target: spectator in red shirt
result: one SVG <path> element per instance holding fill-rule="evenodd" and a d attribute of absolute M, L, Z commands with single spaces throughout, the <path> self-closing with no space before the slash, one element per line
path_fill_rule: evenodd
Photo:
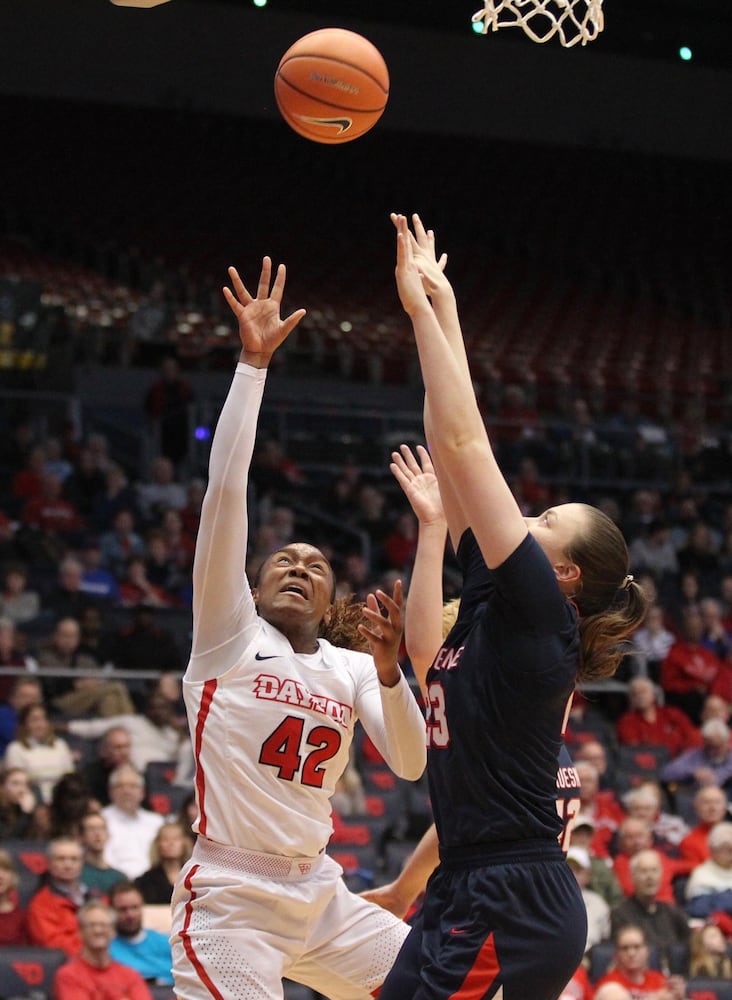
<path fill-rule="evenodd" d="M 7 851 L 0 849 L 0 946 L 4 947 L 12 945 L 26 945 L 30 943 L 28 935 L 26 912 L 19 903 L 17 891 L 17 887 L 19 878 L 17 869 L 11 856 Z"/>
<path fill-rule="evenodd" d="M 679 976 L 668 976 L 649 967 L 649 949 L 644 932 L 640 927 L 633 925 L 626 925 L 618 931 L 615 937 L 615 949 L 613 965 L 610 971 L 600 978 L 596 984 L 597 989 L 608 983 L 617 983 L 625 987 L 630 993 L 634 1000 L 684 1000 L 686 993 L 684 979 Z"/>
<path fill-rule="evenodd" d="M 657 894 L 657 900 L 674 905 L 675 899 L 672 880 L 681 873 L 678 862 L 659 849 L 654 840 L 651 826 L 648 822 L 637 817 L 627 817 L 620 825 L 617 839 L 618 849 L 613 861 L 614 872 L 626 896 L 633 896 L 635 890 L 630 869 L 631 858 L 641 850 L 656 849 L 661 857 L 663 872 L 661 884 Z"/>
<path fill-rule="evenodd" d="M 54 986 L 54 1000 L 98 1000 L 105 997 L 118 997 L 127 1000 L 152 1000 L 150 990 L 138 972 L 112 959 L 109 952 L 110 943 L 115 935 L 115 912 L 99 900 L 86 903 L 79 911 L 78 920 L 82 945 L 79 956 L 68 962 L 57 971 Z"/>
<path fill-rule="evenodd" d="M 588 761 L 578 761 L 575 766 L 581 783 L 579 812 L 591 819 L 594 825 L 594 831 L 591 843 L 592 853 L 599 857 L 608 858 L 610 854 L 610 845 L 625 815 L 624 810 L 611 790 L 600 790 L 598 769 Z"/>
<path fill-rule="evenodd" d="M 63 482 L 56 473 L 46 472 L 42 475 L 40 495 L 30 498 L 24 506 L 21 515 L 21 520 L 25 525 L 36 528 L 48 535 L 68 541 L 75 540 L 83 528 L 83 521 L 76 507 L 63 497 Z"/>
<path fill-rule="evenodd" d="M 88 892 L 80 880 L 83 863 L 83 851 L 81 845 L 72 837 L 59 837 L 50 841 L 47 848 L 48 866 L 47 883 L 35 892 L 28 904 L 28 927 L 31 943 L 35 945 L 61 949 L 70 957 L 80 954 L 82 943 L 77 918 L 80 906 L 87 901 Z"/>
<path fill-rule="evenodd" d="M 686 607 L 683 613 L 682 636 L 673 644 L 661 666 L 661 684 L 666 694 L 667 702 L 683 710 L 695 724 L 699 724 L 702 705 L 719 671 L 721 662 L 717 656 L 702 644 L 703 632 L 703 622 L 701 614 L 697 606 Z"/>
<path fill-rule="evenodd" d="M 695 867 L 710 858 L 708 843 L 708 833 L 716 823 L 729 819 L 729 804 L 725 790 L 713 784 L 698 789 L 693 800 L 694 812 L 699 821 L 679 844 L 679 852 L 680 866 L 683 865 L 681 874 L 687 874 Z"/>
<path fill-rule="evenodd" d="M 628 684 L 629 709 L 617 720 L 617 735 L 620 745 L 634 745 L 645 744 L 666 746 L 672 758 L 690 747 L 699 745 L 701 741 L 699 732 L 686 713 L 676 707 L 659 704 L 655 685 L 648 677 L 635 677 Z"/>

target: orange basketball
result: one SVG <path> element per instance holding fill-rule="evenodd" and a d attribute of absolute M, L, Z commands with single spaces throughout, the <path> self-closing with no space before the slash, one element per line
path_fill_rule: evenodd
<path fill-rule="evenodd" d="M 306 138 L 320 143 L 335 144 L 351 141 L 369 131 L 384 112 L 389 92 L 389 77 L 386 64 L 379 50 L 363 36 L 345 29 L 325 28 L 307 34 L 294 43 L 283 56 L 277 68 L 274 85 L 276 101 L 283 117 L 293 130 Z"/>

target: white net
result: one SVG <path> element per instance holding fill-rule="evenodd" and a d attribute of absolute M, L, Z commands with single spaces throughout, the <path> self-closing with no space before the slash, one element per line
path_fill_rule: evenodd
<path fill-rule="evenodd" d="M 583 45 L 595 39 L 604 27 L 602 0 L 484 0 L 484 9 L 475 13 L 472 18 L 473 23 L 483 22 L 482 29 L 483 34 L 506 27 L 520 27 L 534 42 L 543 43 L 557 36 L 564 47 L 571 47 L 579 43 Z"/>

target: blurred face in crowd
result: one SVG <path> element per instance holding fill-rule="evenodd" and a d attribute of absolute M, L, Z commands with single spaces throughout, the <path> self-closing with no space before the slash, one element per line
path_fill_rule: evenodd
<path fill-rule="evenodd" d="M 652 681 L 646 678 L 634 678 L 629 685 L 629 693 L 630 707 L 635 710 L 641 712 L 645 711 L 654 705 L 656 700 L 655 690 Z"/>
<path fill-rule="evenodd" d="M 651 846 L 652 837 L 649 826 L 645 821 L 635 818 L 629 818 L 622 823 L 618 832 L 619 845 L 622 853 L 632 856 L 640 850 Z"/>
<path fill-rule="evenodd" d="M 112 896 L 111 903 L 116 915 L 116 923 L 117 933 L 122 937 L 135 937 L 142 928 L 143 898 L 140 892 L 134 888 L 128 891 L 118 892 Z"/>
<path fill-rule="evenodd" d="M 109 731 L 103 739 L 100 749 L 100 755 L 106 764 L 114 768 L 130 762 L 131 740 L 129 733 L 121 728 L 116 728 Z"/>
<path fill-rule="evenodd" d="M 694 800 L 695 810 L 700 822 L 712 825 L 725 819 L 727 812 L 727 798 L 724 790 L 716 786 L 708 786 L 699 790 Z"/>
<path fill-rule="evenodd" d="M 79 644 L 80 638 L 80 629 L 78 623 L 72 619 L 63 619 L 58 623 L 54 632 L 54 643 L 60 652 L 67 655 L 75 652 Z"/>
<path fill-rule="evenodd" d="M 107 953 L 110 943 L 115 935 L 115 919 L 113 911 L 105 905 L 96 903 L 88 907 L 84 907 L 79 914 L 79 926 L 84 950 L 94 955 Z"/>
<path fill-rule="evenodd" d="M 110 798 L 113 804 L 122 811 L 133 815 L 140 806 L 144 797 L 144 780 L 133 768 L 123 767 L 117 770 L 110 778 L 109 788 Z"/>
<path fill-rule="evenodd" d="M 48 860 L 48 871 L 52 880 L 60 885 L 74 886 L 79 880 L 83 864 L 83 852 L 80 844 L 69 840 L 59 840 L 51 843 L 49 847 Z"/>
<path fill-rule="evenodd" d="M 641 972 L 647 967 L 649 951 L 642 932 L 639 928 L 628 927 L 618 933 L 616 941 L 616 964 L 620 971 L 631 978 Z"/>
<path fill-rule="evenodd" d="M 84 816 L 81 826 L 81 842 L 83 847 L 87 848 L 96 854 L 101 854 L 109 838 L 108 830 L 106 822 L 103 816 L 99 814 Z"/>
<path fill-rule="evenodd" d="M 636 895 L 642 900 L 654 900 L 660 890 L 663 872 L 660 858 L 657 852 L 653 850 L 641 850 L 634 856 L 631 868 L 631 873 Z"/>

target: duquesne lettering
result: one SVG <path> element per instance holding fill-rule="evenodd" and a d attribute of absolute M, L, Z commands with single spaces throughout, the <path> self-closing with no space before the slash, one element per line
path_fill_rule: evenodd
<path fill-rule="evenodd" d="M 458 666 L 463 652 L 464 646 L 457 649 L 453 649 L 444 647 L 439 651 L 432 665 L 432 669 L 437 670 L 453 670 Z"/>

